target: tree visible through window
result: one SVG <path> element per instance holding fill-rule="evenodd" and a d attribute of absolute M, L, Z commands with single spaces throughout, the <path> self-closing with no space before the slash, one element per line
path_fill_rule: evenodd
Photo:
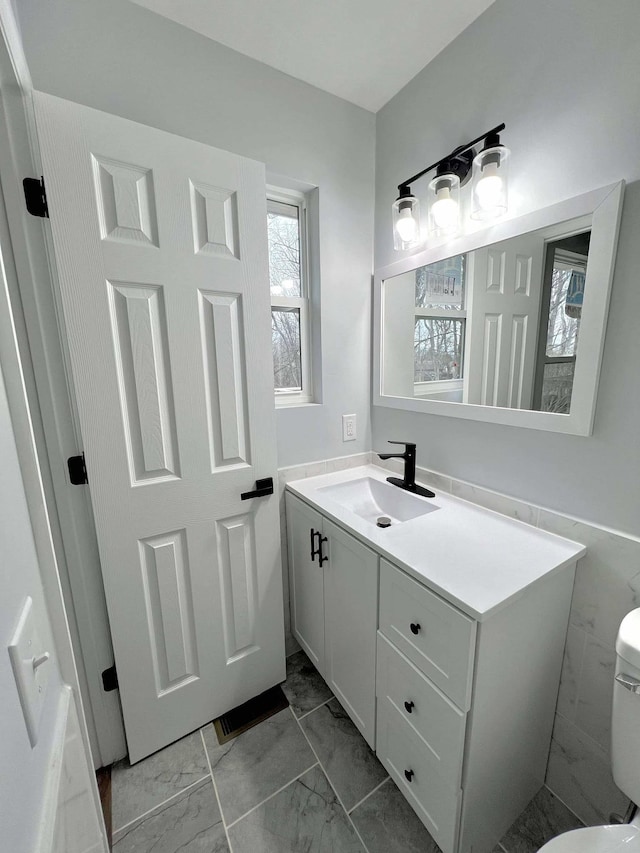
<path fill-rule="evenodd" d="M 420 383 L 462 379 L 466 313 L 464 309 L 465 274 L 465 255 L 460 255 L 416 270 L 415 297 L 414 358 L 414 383 Z"/>
<path fill-rule="evenodd" d="M 303 222 L 304 208 L 302 202 L 290 203 L 269 198 L 267 216 L 272 326 L 272 340 L 274 371 L 274 387 L 277 395 L 309 395 L 307 328 L 307 300 L 304 257 L 304 227 Z"/>

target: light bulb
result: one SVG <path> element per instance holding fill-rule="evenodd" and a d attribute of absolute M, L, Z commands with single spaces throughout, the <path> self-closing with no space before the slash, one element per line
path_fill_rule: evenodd
<path fill-rule="evenodd" d="M 458 214 L 458 204 L 452 197 L 448 187 L 444 187 L 437 192 L 437 200 L 432 204 L 431 211 L 435 224 L 439 229 L 448 230 L 452 228 L 457 224 Z"/>
<path fill-rule="evenodd" d="M 413 216 L 412 210 L 410 208 L 406 208 L 399 211 L 395 227 L 403 243 L 411 243 L 416 239 L 417 231 L 417 224 Z"/>
<path fill-rule="evenodd" d="M 498 173 L 498 163 L 491 162 L 486 164 L 482 172 L 482 176 L 478 181 L 475 188 L 478 203 L 481 208 L 486 211 L 490 211 L 498 206 L 502 203 L 503 191 L 503 179 Z"/>

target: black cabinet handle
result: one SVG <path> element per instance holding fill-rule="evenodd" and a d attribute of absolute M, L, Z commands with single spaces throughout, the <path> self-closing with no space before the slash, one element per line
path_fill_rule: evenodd
<path fill-rule="evenodd" d="M 414 775 L 414 771 L 411 769 L 404 769 L 404 774 L 408 782 L 411 782 Z"/>
<path fill-rule="evenodd" d="M 320 567 L 324 562 L 328 560 L 328 557 L 323 555 L 322 544 L 327 541 L 327 537 L 323 537 L 320 531 L 317 531 L 311 528 L 310 532 L 311 560 L 313 563 L 318 555 Z M 318 541 L 317 548 L 314 544 L 314 539 L 317 535 Z"/>
<path fill-rule="evenodd" d="M 407 713 L 411 714 L 415 705 L 416 704 L 412 701 L 406 701 L 404 702 L 404 706 L 405 708 Z"/>
<path fill-rule="evenodd" d="M 318 535 L 318 549 L 319 563 L 321 567 L 326 560 L 327 562 L 329 558 L 323 554 L 323 550 L 322 545 L 323 543 L 328 541 L 327 537 L 323 537 L 319 532 Z"/>
<path fill-rule="evenodd" d="M 316 532 L 312 527 L 310 530 L 310 557 L 312 562 L 316 562 L 315 561 L 316 552 L 314 544 L 314 540 Z"/>
<path fill-rule="evenodd" d="M 244 500 L 271 495 L 274 493 L 273 481 L 272 477 L 265 478 L 256 480 L 256 489 L 252 491 L 241 493 L 241 500 Z"/>
<path fill-rule="evenodd" d="M 421 629 L 421 627 L 419 623 L 410 623 L 410 628 L 411 632 L 415 635 L 417 635 Z"/>

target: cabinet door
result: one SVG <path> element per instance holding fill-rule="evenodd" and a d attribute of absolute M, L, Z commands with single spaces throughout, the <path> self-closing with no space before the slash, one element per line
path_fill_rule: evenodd
<path fill-rule="evenodd" d="M 286 501 L 291 601 L 291 612 L 293 633 L 312 662 L 321 674 L 325 675 L 324 578 L 324 569 L 320 564 L 318 556 L 311 558 L 311 531 L 322 532 L 323 517 L 302 501 L 287 492 Z M 313 544 L 317 547 L 317 535 Z"/>
<path fill-rule="evenodd" d="M 330 558 L 325 565 L 325 630 L 326 678 L 333 691 L 371 747 L 375 748 L 375 686 L 378 591 L 378 556 L 353 537 L 325 519 L 324 534 L 327 538 L 323 552 Z"/>

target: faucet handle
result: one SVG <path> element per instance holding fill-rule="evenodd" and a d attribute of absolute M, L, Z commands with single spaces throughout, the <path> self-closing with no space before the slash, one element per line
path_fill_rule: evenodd
<path fill-rule="evenodd" d="M 416 444 L 412 442 L 400 441 L 388 440 L 388 443 L 393 444 L 400 445 L 404 445 L 407 449 L 411 448 L 415 450 L 416 448 Z"/>

